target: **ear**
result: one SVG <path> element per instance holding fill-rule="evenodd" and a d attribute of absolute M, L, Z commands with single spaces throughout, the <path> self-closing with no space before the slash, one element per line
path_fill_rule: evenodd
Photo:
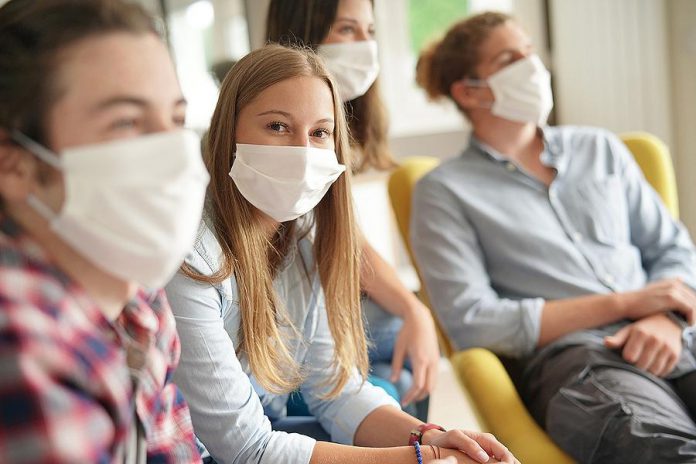
<path fill-rule="evenodd" d="M 450 94 L 459 107 L 466 111 L 478 108 L 480 108 L 480 99 L 476 95 L 477 88 L 467 85 L 464 80 L 459 80 L 450 85 Z"/>
<path fill-rule="evenodd" d="M 8 202 L 19 201 L 24 201 L 32 189 L 35 184 L 35 175 L 36 165 L 35 161 L 31 155 L 27 154 L 25 150 L 16 144 L 5 129 L 0 128 L 0 196 Z"/>

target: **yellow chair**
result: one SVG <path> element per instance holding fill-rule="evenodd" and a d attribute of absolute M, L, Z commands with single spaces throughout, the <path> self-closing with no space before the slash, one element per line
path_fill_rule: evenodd
<path fill-rule="evenodd" d="M 435 316 L 443 352 L 449 357 L 460 381 L 471 397 L 475 411 L 484 430 L 494 433 L 524 464 L 544 464 L 548 463 L 569 464 L 575 462 L 555 444 L 529 414 L 505 368 L 497 356 L 486 349 L 478 348 L 455 352 Z M 674 174 L 668 150 L 660 140 L 650 134 L 640 133 L 628 133 L 620 137 L 632 152 L 651 185 L 660 195 L 674 217 L 678 217 L 678 206 Z M 415 157 L 407 159 L 390 177 L 388 188 L 391 202 L 400 232 L 413 263 L 415 263 L 410 245 L 409 230 L 412 190 L 418 180 L 440 163 L 438 159 L 430 157 Z M 429 305 L 425 289 L 421 288 L 420 298 Z"/>
<path fill-rule="evenodd" d="M 496 355 L 486 349 L 476 348 L 455 353 L 435 314 L 433 312 L 443 352 L 449 357 L 461 383 L 472 399 L 474 410 L 484 430 L 495 434 L 498 439 L 507 446 L 523 464 L 570 464 L 574 462 L 555 444 L 529 414 L 505 368 Z M 412 189 L 420 178 L 439 164 L 439 160 L 431 157 L 413 157 L 404 161 L 401 165 L 389 178 L 388 191 L 399 229 L 413 263 L 415 263 L 409 239 L 409 229 Z M 419 295 L 423 302 L 430 307 L 426 291 L 422 285 Z"/>
<path fill-rule="evenodd" d="M 630 132 L 619 135 L 623 142 L 629 148 L 648 181 L 660 196 L 667 208 L 675 219 L 679 219 L 679 210 L 677 188 L 672 161 L 668 148 L 660 139 L 648 133 L 642 132 Z"/>

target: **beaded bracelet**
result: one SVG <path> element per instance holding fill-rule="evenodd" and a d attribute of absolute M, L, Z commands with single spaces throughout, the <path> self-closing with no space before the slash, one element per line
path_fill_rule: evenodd
<path fill-rule="evenodd" d="M 423 462 L 420 445 L 417 441 L 413 443 L 413 447 L 414 446 L 418 464 L 423 464 Z"/>

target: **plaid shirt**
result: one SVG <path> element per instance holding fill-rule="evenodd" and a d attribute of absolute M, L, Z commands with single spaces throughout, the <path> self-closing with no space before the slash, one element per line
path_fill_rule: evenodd
<path fill-rule="evenodd" d="M 103 463 L 116 462 L 134 422 L 133 407 L 147 438 L 147 462 L 168 463 L 185 463 L 200 462 L 187 405 L 171 378 L 179 358 L 180 348 L 173 317 L 163 290 L 149 294 L 141 291 L 129 302 L 115 322 L 109 322 L 80 286 L 52 265 L 42 249 L 10 219 L 0 215 L 0 462 Z"/>

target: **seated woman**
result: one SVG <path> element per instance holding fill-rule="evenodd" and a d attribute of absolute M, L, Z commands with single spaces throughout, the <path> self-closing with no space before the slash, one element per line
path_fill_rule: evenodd
<path fill-rule="evenodd" d="M 195 432 L 209 454 L 208 463 L 327 463 L 370 462 L 393 463 L 416 462 L 416 446 L 408 447 L 409 440 L 417 440 L 424 463 L 451 454 L 461 463 L 488 462 L 490 456 L 509 462 L 516 462 L 509 452 L 490 435 L 455 430 L 447 432 L 409 416 L 383 391 L 363 381 L 369 365 L 359 300 L 360 254 L 349 189 L 347 129 L 336 87 L 319 59 L 313 53 L 272 45 L 248 54 L 227 74 L 209 132 L 205 157 L 212 178 L 204 218 L 195 247 L 179 274 L 167 286 L 182 341 L 182 360 L 175 378 L 190 405 Z M 288 393 L 297 389 L 301 390 L 316 421 L 298 428 L 284 416 Z M 297 219 L 311 212 L 312 222 L 299 228 Z M 316 227 L 315 242 L 306 239 L 310 227 Z"/>
<path fill-rule="evenodd" d="M 350 128 L 352 153 L 350 169 L 354 175 L 372 169 L 387 171 L 397 166 L 388 147 L 388 122 L 378 85 L 379 69 L 372 0 L 271 0 L 267 18 L 267 36 L 269 41 L 289 45 L 309 46 L 322 57 L 336 82 Z M 404 408 L 422 418 L 427 417 L 427 402 L 413 403 L 425 399 L 435 386 L 440 356 L 434 322 L 429 310 L 400 281 L 394 269 L 361 237 L 360 246 L 364 258 L 361 267 L 361 290 L 367 295 L 362 304 L 370 346 L 368 352 L 373 376 L 394 382 Z"/>

